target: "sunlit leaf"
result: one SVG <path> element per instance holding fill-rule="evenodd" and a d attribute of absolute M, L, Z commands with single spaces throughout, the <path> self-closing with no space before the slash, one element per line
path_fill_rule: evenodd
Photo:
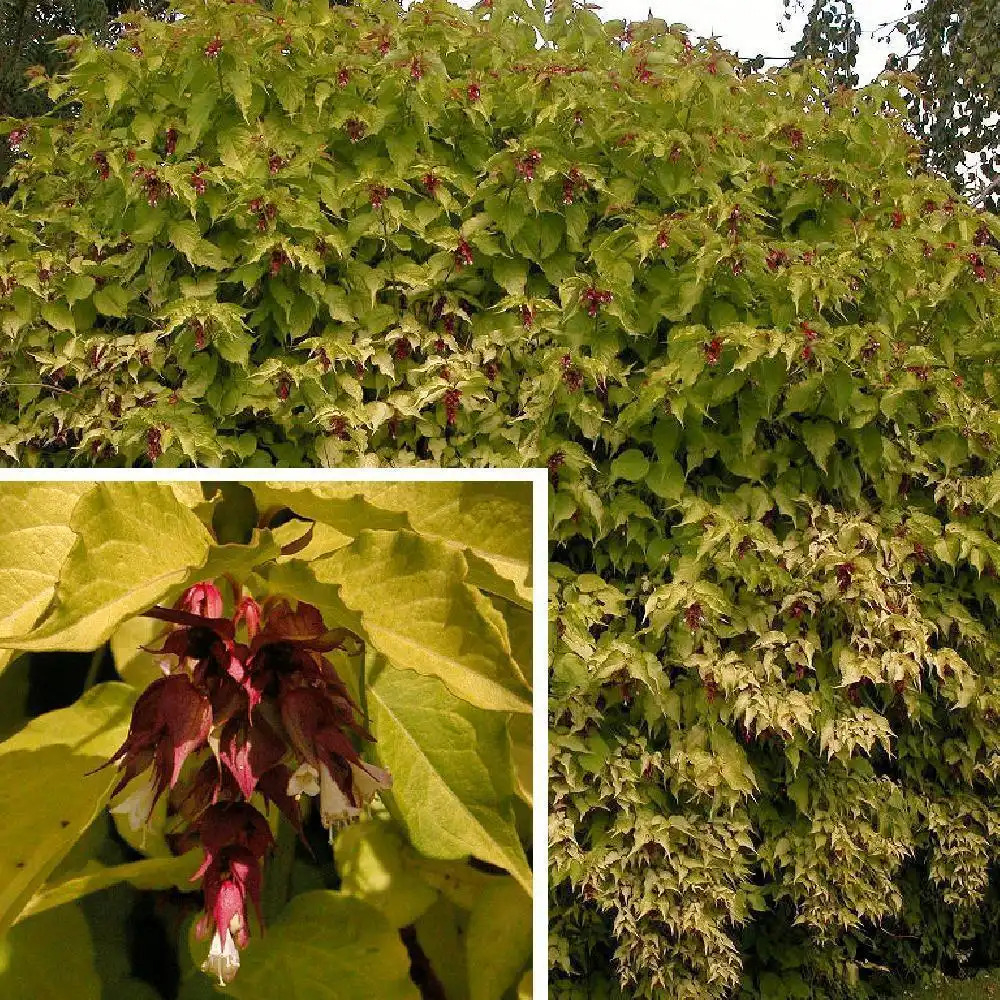
<path fill-rule="evenodd" d="M 461 554 L 408 532 L 373 532 L 365 531 L 352 544 L 312 564 L 318 581 L 338 584 L 344 605 L 360 613 L 366 635 L 373 646 L 400 667 L 441 678 L 454 693 L 479 707 L 530 712 L 530 700 L 510 653 L 479 607 L 480 596 L 464 581 L 468 570 Z"/>
<path fill-rule="evenodd" d="M 48 884 L 29 901 L 17 920 L 37 914 L 122 882 L 127 882 L 140 889 L 158 889 L 177 888 L 188 892 L 191 888 L 191 877 L 202 861 L 201 852 L 194 851 L 182 856 L 147 859 L 116 866 L 93 865 L 81 873 L 53 884 Z"/>
<path fill-rule="evenodd" d="M 268 928 L 266 936 L 243 953 L 239 974 L 226 992 L 239 1000 L 282 1000 L 290 996 L 306 996 L 320 1000 L 357 1000 L 361 998 L 392 1000 L 418 1000 L 419 994 L 409 977 L 409 957 L 396 931 L 375 909 L 355 898 L 329 891 L 315 891 L 296 896 Z"/>
<path fill-rule="evenodd" d="M 471 855 L 509 870 L 529 893 L 532 876 L 513 825 L 509 798 L 512 792 L 505 714 L 481 710 L 452 695 L 442 682 L 410 671 L 385 666 L 371 685 L 369 700 L 379 759 L 393 774 L 392 798 L 416 849 L 433 858 L 457 858 Z"/>
<path fill-rule="evenodd" d="M 0 746 L 0 812 L 5 818 L 0 831 L 0 936 L 18 916 L 41 885 L 105 805 L 116 780 L 113 769 L 89 773 L 104 764 L 119 747 L 127 731 L 135 691 L 125 684 L 107 683 L 93 688 L 70 707 L 37 717 Z"/>
<path fill-rule="evenodd" d="M 116 483 L 96 485 L 74 509 L 70 525 L 76 537 L 60 571 L 54 602 L 45 617 L 23 638 L 7 637 L 4 641 L 24 649 L 92 650 L 110 636 L 121 622 L 147 609 L 185 580 L 189 572 L 205 560 L 211 539 L 203 524 L 188 508 L 179 503 L 171 489 L 155 484 Z"/>
<path fill-rule="evenodd" d="M 0 489 L 5 514 L 0 522 L 0 635 L 12 636 L 27 633 L 51 602 L 62 567 L 76 539 L 70 520 L 78 501 L 93 487 L 85 483 L 5 483 Z"/>

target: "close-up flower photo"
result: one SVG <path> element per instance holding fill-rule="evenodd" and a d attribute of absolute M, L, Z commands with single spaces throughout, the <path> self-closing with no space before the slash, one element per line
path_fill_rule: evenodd
<path fill-rule="evenodd" d="M 14 1000 L 42 997 L 203 998 L 223 993 L 240 998 L 530 998 L 532 931 L 532 482 L 46 482 L 0 483 L 0 668 L 0 996 Z"/>

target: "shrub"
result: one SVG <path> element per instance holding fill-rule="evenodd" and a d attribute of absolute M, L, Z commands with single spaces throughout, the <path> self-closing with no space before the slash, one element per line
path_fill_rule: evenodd
<path fill-rule="evenodd" d="M 493 0 L 468 13 L 436 1 L 411 7 L 187 7 L 179 25 L 139 23 L 113 54 L 82 44 L 67 78 L 52 86 L 81 107 L 73 128 L 30 126 L 19 192 L 6 216 L 7 456 L 25 462 L 548 465 L 552 486 L 552 958 L 558 994 L 607 990 L 615 977 L 628 995 L 841 997 L 881 988 L 894 971 L 982 959 L 996 915 L 993 872 L 998 768 L 996 399 L 998 220 L 964 206 L 945 183 L 919 172 L 898 83 L 890 76 L 862 91 L 830 90 L 815 70 L 742 76 L 725 54 L 659 21 L 602 24 L 592 12 L 559 1 L 548 19 L 519 0 Z"/>

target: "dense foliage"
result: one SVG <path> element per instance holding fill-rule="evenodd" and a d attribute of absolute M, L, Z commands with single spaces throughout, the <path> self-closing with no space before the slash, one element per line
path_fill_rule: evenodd
<path fill-rule="evenodd" d="M 0 994 L 7 1000 L 52 997 L 193 1000 L 221 995 L 258 1000 L 296 996 L 414 1000 L 456 996 L 476 1000 L 527 1000 L 531 993 L 531 484 L 421 483 L 90 484 L 45 482 L 0 486 L 0 812 Z M 72 652 L 83 654 L 86 677 L 72 669 Z"/>
<path fill-rule="evenodd" d="M 986 204 L 995 212 L 1000 208 L 1000 14 L 995 0 L 908 0 L 897 19 L 878 26 L 874 35 L 893 44 L 888 67 L 914 75 L 907 87 L 908 114 L 914 133 L 921 141 L 927 167 L 943 175 L 976 204 Z M 861 29 L 852 0 L 814 0 L 809 7 L 802 35 L 793 48 L 794 57 L 824 60 L 833 79 L 853 85 L 857 83 L 856 66 Z M 805 6 L 804 0 L 784 0 L 785 9 Z"/>
<path fill-rule="evenodd" d="M 944 181 L 921 174 L 903 93 L 892 76 L 862 91 L 831 90 L 819 70 L 741 76 L 724 54 L 654 20 L 625 27 L 559 2 L 550 17 L 519 0 L 495 0 L 468 13 L 440 1 L 396 7 L 197 5 L 179 25 L 138 22 L 115 53 L 81 44 L 69 76 L 52 87 L 81 109 L 72 129 L 32 124 L 22 137 L 21 191 L 4 217 L 5 455 L 25 462 L 548 465 L 552 487 L 552 960 L 557 994 L 594 996 L 620 981 L 630 997 L 855 996 L 926 966 L 987 962 L 998 912 L 995 885 L 1000 693 L 996 664 L 997 537 L 997 219 L 967 207 Z"/>

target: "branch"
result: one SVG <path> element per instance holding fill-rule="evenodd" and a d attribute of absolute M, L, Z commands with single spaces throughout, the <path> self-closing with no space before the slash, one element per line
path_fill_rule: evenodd
<path fill-rule="evenodd" d="M 970 197 L 970 203 L 975 206 L 983 204 L 994 192 L 1000 191 L 1000 177 L 997 177 L 981 191 Z"/>

